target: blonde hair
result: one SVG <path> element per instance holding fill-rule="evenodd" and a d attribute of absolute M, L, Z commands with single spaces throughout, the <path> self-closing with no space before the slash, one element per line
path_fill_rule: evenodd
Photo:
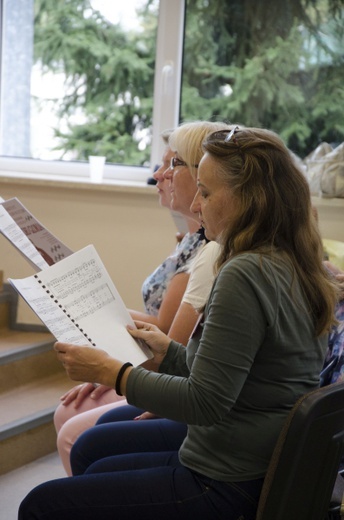
<path fill-rule="evenodd" d="M 220 122 L 198 121 L 189 122 L 183 123 L 172 132 L 169 137 L 169 145 L 172 150 L 177 153 L 180 159 L 186 163 L 193 178 L 196 178 L 197 174 L 197 167 L 203 155 L 202 143 L 206 136 L 213 132 L 230 128 L 227 124 Z"/>
<path fill-rule="evenodd" d="M 223 180 L 224 186 L 228 186 L 238 201 L 238 211 L 221 235 L 222 248 L 217 265 L 219 269 L 230 258 L 243 252 L 252 251 L 273 255 L 277 250 L 290 260 L 297 275 L 315 325 L 317 336 L 327 332 L 334 322 L 334 309 L 337 293 L 323 264 L 323 249 L 322 242 L 312 208 L 308 182 L 293 160 L 289 150 L 274 132 L 256 128 L 238 128 L 226 142 L 229 132 L 216 132 L 208 136 L 203 143 L 204 149 L 218 164 L 214 175 L 218 175 Z"/>

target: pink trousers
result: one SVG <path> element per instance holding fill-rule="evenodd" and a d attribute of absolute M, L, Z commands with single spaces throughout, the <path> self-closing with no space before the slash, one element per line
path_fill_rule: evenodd
<path fill-rule="evenodd" d="M 59 404 L 54 415 L 54 422 L 57 435 L 57 448 L 61 461 L 68 476 L 72 475 L 70 464 L 70 452 L 74 443 L 81 433 L 90 427 L 94 426 L 99 417 L 104 413 L 116 407 L 125 405 L 127 402 L 124 397 L 118 396 L 114 390 L 109 390 L 103 394 L 99 399 L 93 399 L 88 396 L 83 401 L 81 405 L 76 409 L 73 402 L 68 405 Z"/>

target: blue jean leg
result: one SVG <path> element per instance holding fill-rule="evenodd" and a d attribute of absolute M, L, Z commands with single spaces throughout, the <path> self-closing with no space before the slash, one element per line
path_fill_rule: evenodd
<path fill-rule="evenodd" d="M 85 431 L 76 441 L 71 451 L 71 463 L 72 471 L 74 476 L 83 474 L 91 464 L 98 460 L 114 455 L 145 452 L 174 451 L 178 451 L 187 433 L 187 428 L 185 424 L 165 419 L 152 419 L 139 421 L 127 420 L 99 424 Z"/>
<path fill-rule="evenodd" d="M 136 417 L 142 414 L 145 411 L 132 405 L 128 405 L 121 406 L 117 408 L 112 409 L 100 416 L 96 423 L 97 425 L 100 424 L 112 422 L 116 422 L 128 420 L 132 420 Z"/>
<path fill-rule="evenodd" d="M 262 484 L 262 479 L 241 484 L 237 483 L 232 485 L 215 481 L 192 471 L 180 464 L 177 453 L 168 453 L 161 452 L 111 457 L 112 470 L 107 473 L 90 473 L 97 468 L 89 467 L 89 474 L 49 482 L 35 488 L 22 502 L 19 512 L 19 520 L 92 520 L 112 520 L 116 518 L 123 520 L 148 520 L 164 518 L 164 520 L 188 520 L 193 517 L 202 520 L 254 520 L 257 502 Z"/>

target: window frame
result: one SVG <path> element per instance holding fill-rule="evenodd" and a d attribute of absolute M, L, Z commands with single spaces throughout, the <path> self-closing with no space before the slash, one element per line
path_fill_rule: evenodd
<path fill-rule="evenodd" d="M 177 126 L 179 121 L 181 88 L 185 11 L 185 0 L 160 0 L 159 7 L 158 25 L 156 47 L 156 60 L 154 82 L 152 141 L 150 163 L 151 167 L 130 166 L 106 163 L 104 170 L 104 180 L 134 182 L 132 181 L 145 182 L 151 175 L 152 169 L 161 159 L 163 151 L 163 143 L 160 135 L 163 130 Z M 30 176 L 43 175 L 48 179 L 56 181 L 62 177 L 64 181 L 76 179 L 88 181 L 89 171 L 88 163 L 83 161 L 53 161 L 0 156 L 0 177 L 6 175 L 6 173 Z M 5 19 L 5 9 L 4 0 L 0 0 L 0 27 L 1 29 Z M 1 35 L 0 42 L 0 101 L 1 99 L 1 73 L 3 44 Z"/>

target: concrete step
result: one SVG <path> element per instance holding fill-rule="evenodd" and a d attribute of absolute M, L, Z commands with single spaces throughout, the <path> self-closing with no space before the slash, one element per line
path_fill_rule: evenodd
<path fill-rule="evenodd" d="M 0 397 L 0 415 L 1 419 L 0 430 L 0 474 L 3 474 L 48 454 L 56 450 L 56 434 L 53 424 L 53 415 L 61 395 L 73 385 L 65 374 L 56 374 L 19 387 L 7 393 L 2 393 Z"/>
<path fill-rule="evenodd" d="M 61 365 L 58 361 L 53 346 L 55 340 L 51 334 L 46 332 L 42 333 L 36 332 L 1 329 L 0 332 L 0 394 L 4 391 L 15 388 L 19 385 L 23 385 L 38 378 L 47 376 L 61 370 Z"/>
<path fill-rule="evenodd" d="M 56 435 L 52 420 L 54 412 L 59 401 L 60 396 L 74 384 L 68 377 L 58 360 L 53 349 L 54 338 L 46 332 L 15 331 L 2 328 L 0 332 L 0 474 L 3 474 L 48 454 L 56 450 Z"/>

